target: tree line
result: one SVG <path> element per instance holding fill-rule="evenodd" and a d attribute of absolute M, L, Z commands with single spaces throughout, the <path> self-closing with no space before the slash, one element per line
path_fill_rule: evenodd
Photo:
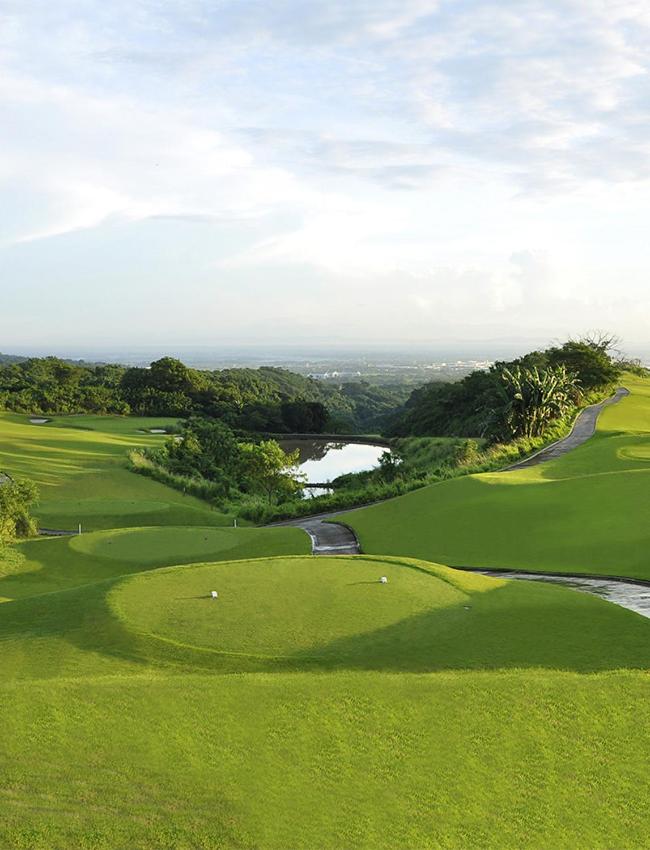
<path fill-rule="evenodd" d="M 52 357 L 0 362 L 0 409 L 46 415 L 81 413 L 180 417 L 200 416 L 222 420 L 234 428 L 253 432 L 358 433 L 379 429 L 384 418 L 406 400 L 409 391 L 403 387 L 375 387 L 363 381 L 330 386 L 278 367 L 238 368 L 211 371 L 194 369 L 171 357 L 160 358 L 146 368 L 108 364 L 100 365 L 71 362 Z"/>
<path fill-rule="evenodd" d="M 617 381 L 623 369 L 643 370 L 638 362 L 622 360 L 614 351 L 616 340 L 611 336 L 600 334 L 533 351 L 510 362 L 502 361 L 495 363 L 488 371 L 476 371 L 456 383 L 433 383 L 414 390 L 408 401 L 387 426 L 387 434 L 394 436 L 421 436 L 428 435 L 484 438 L 491 442 L 505 442 L 522 437 L 542 436 L 549 425 L 564 417 L 595 394 L 604 392 Z"/>

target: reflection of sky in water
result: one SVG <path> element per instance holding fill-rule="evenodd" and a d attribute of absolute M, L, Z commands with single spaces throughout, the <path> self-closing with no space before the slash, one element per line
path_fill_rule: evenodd
<path fill-rule="evenodd" d="M 285 451 L 292 451 L 299 447 L 301 451 L 300 471 L 306 474 L 308 482 L 316 482 L 321 483 L 330 481 L 343 474 L 368 470 L 378 465 L 379 459 L 386 448 L 382 446 L 370 445 L 333 443 L 328 441 L 308 440 L 280 441 Z"/>

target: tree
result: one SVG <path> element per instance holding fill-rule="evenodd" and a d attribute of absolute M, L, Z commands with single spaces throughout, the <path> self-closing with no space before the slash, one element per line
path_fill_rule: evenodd
<path fill-rule="evenodd" d="M 35 532 L 36 524 L 29 511 L 30 507 L 37 501 L 38 491 L 36 487 L 31 481 L 21 480 L 14 480 L 6 476 L 0 475 L 0 542 L 10 542 L 19 537 L 27 537 Z"/>
<path fill-rule="evenodd" d="M 403 462 L 403 458 L 397 449 L 393 448 L 393 450 L 383 451 L 379 459 L 379 465 L 382 475 L 386 480 L 391 481 L 396 478 L 400 470 L 400 466 Z"/>
<path fill-rule="evenodd" d="M 192 418 L 187 423 L 180 439 L 175 438 L 167 442 L 166 450 L 169 470 L 184 475 L 201 476 L 221 486 L 223 495 L 227 496 L 232 488 L 236 486 L 242 470 L 242 451 L 231 428 L 223 422 L 196 418 Z"/>
<path fill-rule="evenodd" d="M 620 369 L 612 360 L 608 352 L 611 345 L 615 344 L 614 338 L 609 337 L 593 339 L 570 340 L 561 346 L 548 349 L 548 361 L 550 366 L 563 366 L 578 377 L 581 387 L 587 391 L 605 387 L 615 382 L 620 374 Z"/>
<path fill-rule="evenodd" d="M 293 496 L 301 489 L 305 482 L 305 476 L 297 472 L 299 461 L 299 449 L 291 453 L 285 453 L 279 444 L 273 440 L 266 440 L 256 444 L 246 443 L 241 445 L 244 475 L 252 490 L 264 493 L 271 504 Z"/>
<path fill-rule="evenodd" d="M 164 357 L 150 364 L 148 385 L 162 392 L 190 394 L 203 388 L 204 382 L 197 371 L 188 367 L 176 358 Z"/>
<path fill-rule="evenodd" d="M 281 415 L 283 423 L 290 432 L 299 433 L 322 433 L 328 418 L 327 408 L 320 402 L 307 401 L 303 399 L 297 399 L 292 401 L 286 401 L 281 404 Z"/>

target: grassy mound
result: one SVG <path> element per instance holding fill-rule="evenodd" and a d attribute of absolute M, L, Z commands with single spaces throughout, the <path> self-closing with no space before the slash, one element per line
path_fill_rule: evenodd
<path fill-rule="evenodd" d="M 625 382 L 633 394 L 601 414 L 596 435 L 583 446 L 552 462 L 514 472 L 481 474 L 443 482 L 375 506 L 346 514 L 346 520 L 355 530 L 365 552 L 406 555 L 459 565 L 620 575 L 650 579 L 650 561 L 646 555 L 650 542 L 650 532 L 647 522 L 650 500 L 650 381 L 632 378 Z"/>
<path fill-rule="evenodd" d="M 650 666 L 650 621 L 592 597 L 556 587 L 489 578 L 415 560 L 358 557 L 312 558 L 290 557 L 176 567 L 137 575 L 118 583 L 107 596 L 108 607 L 127 632 L 151 640 L 145 651 L 202 665 L 233 665 L 232 657 L 242 658 L 242 669 L 250 669 L 245 657 L 270 662 L 270 670 L 279 666 L 338 668 L 425 671 L 452 669 L 490 669 L 543 667 L 587 672 L 625 667 L 644 669 Z M 211 599 L 211 590 L 219 592 L 218 600 Z M 380 575 L 388 578 L 388 584 L 379 583 Z"/>
<path fill-rule="evenodd" d="M 188 670 L 237 671 L 342 670 L 428 672 L 448 670 L 549 669 L 587 672 L 650 667 L 650 621 L 593 597 L 553 586 L 498 580 L 417 561 L 359 557 L 317 558 L 295 556 L 172 567 L 83 585 L 69 591 L 34 596 L 0 606 L 0 632 L 5 670 L 24 671 L 26 655 L 31 673 L 50 676 L 107 673 L 120 658 L 117 670 L 143 664 Z M 382 574 L 389 578 L 387 586 L 377 582 Z M 220 598 L 211 600 L 210 591 L 217 590 Z"/>
<path fill-rule="evenodd" d="M 362 634 L 388 628 L 410 618 L 460 605 L 465 601 L 467 595 L 426 568 L 409 568 L 399 563 L 347 558 L 274 558 L 173 568 L 135 577 L 119 585 L 111 595 L 110 602 L 128 625 L 138 631 L 195 648 L 271 657 L 313 652 L 317 655 L 328 647 Z M 212 589 L 218 589 L 218 600 L 213 600 L 209 594 Z M 386 585 L 379 583 L 380 575 L 389 578 Z"/>
<path fill-rule="evenodd" d="M 60 850 L 73 846 L 84 850 L 226 848 L 404 848 L 641 847 L 647 833 L 649 704 L 645 671 L 650 661 L 650 621 L 595 598 L 555 587 L 486 578 L 435 565 L 395 559 L 295 557 L 166 568 L 0 605 L 0 637 L 3 653 L 0 817 L 0 847 Z M 103 535 L 95 535 L 94 550 L 108 544 Z M 211 589 L 220 589 L 217 602 L 205 598 Z"/>

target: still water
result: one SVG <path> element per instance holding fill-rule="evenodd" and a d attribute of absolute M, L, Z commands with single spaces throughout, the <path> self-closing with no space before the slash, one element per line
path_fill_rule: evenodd
<path fill-rule="evenodd" d="M 307 482 L 321 484 L 329 482 L 343 474 L 370 470 L 378 466 L 381 455 L 388 450 L 386 446 L 361 444 L 320 439 L 298 439 L 294 440 L 281 440 L 280 444 L 286 452 L 292 452 L 298 449 L 300 453 L 300 471 L 307 476 Z M 313 491 L 307 495 L 318 495 L 315 491 L 326 492 L 320 488 L 309 488 Z"/>

